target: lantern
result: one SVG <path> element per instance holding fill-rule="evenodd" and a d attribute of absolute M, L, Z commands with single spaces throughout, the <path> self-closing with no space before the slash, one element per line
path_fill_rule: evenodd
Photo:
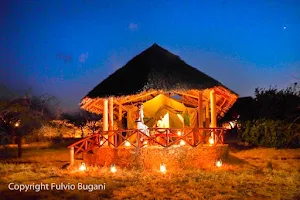
<path fill-rule="evenodd" d="M 214 139 L 212 135 L 209 139 L 209 144 L 212 145 L 214 144 Z"/>
<path fill-rule="evenodd" d="M 166 173 L 166 165 L 163 163 L 161 163 L 160 166 L 160 170 L 162 173 Z"/>
<path fill-rule="evenodd" d="M 218 159 L 215 164 L 216 164 L 217 167 L 221 167 L 222 165 L 222 160 L 220 159 Z"/>
<path fill-rule="evenodd" d="M 179 144 L 180 146 L 184 146 L 185 145 L 185 141 L 183 140 L 181 140 Z"/>
<path fill-rule="evenodd" d="M 115 165 L 112 165 L 110 169 L 110 170 L 112 173 L 116 173 L 117 171 L 117 169 Z"/>
<path fill-rule="evenodd" d="M 125 141 L 124 145 L 127 147 L 131 146 L 130 142 L 129 141 Z"/>
<path fill-rule="evenodd" d="M 100 145 L 101 147 L 104 143 L 104 141 L 102 140 L 100 140 Z"/>
<path fill-rule="evenodd" d="M 79 168 L 80 171 L 85 171 L 86 169 L 86 164 L 83 162 L 82 162 Z"/>
<path fill-rule="evenodd" d="M 148 145 L 148 141 L 144 141 L 143 144 L 144 147 L 147 147 Z"/>
<path fill-rule="evenodd" d="M 17 127 L 19 127 L 20 123 L 18 122 L 20 121 L 16 122 L 14 126 Z"/>

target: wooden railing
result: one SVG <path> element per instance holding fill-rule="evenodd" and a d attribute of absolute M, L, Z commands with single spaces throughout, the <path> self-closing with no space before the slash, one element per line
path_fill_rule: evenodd
<path fill-rule="evenodd" d="M 92 149 L 101 147 L 106 146 L 114 148 L 129 146 L 137 148 L 148 146 L 153 146 L 170 147 L 176 145 L 178 146 L 187 145 L 195 147 L 201 144 L 209 144 L 212 146 L 219 144 L 223 144 L 224 142 L 223 138 L 225 129 L 221 128 L 186 128 L 182 129 L 160 128 L 151 128 L 146 130 L 148 131 L 134 129 L 122 130 L 104 131 L 94 134 L 79 141 L 67 147 L 73 151 L 73 155 L 75 155 L 82 152 L 86 152 Z M 214 141 L 211 145 L 209 142 L 210 135 L 214 135 L 210 142 Z"/>

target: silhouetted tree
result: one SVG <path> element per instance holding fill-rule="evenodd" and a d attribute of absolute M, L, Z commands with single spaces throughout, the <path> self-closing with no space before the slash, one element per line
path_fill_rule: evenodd
<path fill-rule="evenodd" d="M 61 118 L 67 120 L 75 126 L 81 129 L 82 133 L 82 137 L 84 137 L 84 127 L 88 127 L 92 132 L 94 134 L 97 128 L 97 123 L 102 117 L 102 115 L 97 115 L 86 111 L 81 109 L 78 110 L 72 113 L 62 113 Z"/>
<path fill-rule="evenodd" d="M 22 140 L 25 135 L 32 133 L 32 131 L 38 128 L 43 124 L 54 118 L 54 114 L 52 113 L 51 102 L 56 100 L 54 96 L 49 95 L 35 96 L 29 92 L 23 97 L 17 96 L 13 98 L 9 99 L 2 98 L 0 101 L 0 121 L 2 126 L 6 131 L 9 135 L 16 138 L 16 142 L 18 146 L 18 157 L 22 157 Z"/>
<path fill-rule="evenodd" d="M 256 88 L 255 93 L 256 118 L 258 119 L 283 120 L 287 120 L 292 121 L 296 118 L 299 113 L 300 103 L 300 94 L 299 85 L 295 82 L 294 85 L 287 88 L 283 90 L 279 90 L 275 87 L 270 87 L 267 91 L 266 89 Z"/>
<path fill-rule="evenodd" d="M 255 145 L 261 146 L 274 147 L 299 147 L 300 143 L 300 95 L 299 84 L 295 83 L 293 85 L 283 90 L 279 90 L 275 87 L 271 87 L 268 89 L 261 89 L 257 88 L 255 91 L 255 99 L 254 106 L 255 111 L 254 120 L 250 119 L 244 124 L 240 134 L 241 139 Z"/>

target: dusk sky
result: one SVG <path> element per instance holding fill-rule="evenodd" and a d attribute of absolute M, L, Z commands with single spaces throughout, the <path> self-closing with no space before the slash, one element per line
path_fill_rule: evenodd
<path fill-rule="evenodd" d="M 119 68 L 126 64 L 130 59 L 155 43 L 175 54 L 179 55 L 185 62 L 216 79 L 240 95 L 245 96 L 253 95 L 255 87 L 268 87 L 276 84 L 280 89 L 300 79 L 300 0 L 265 1 L 261 0 L 247 1 L 241 0 L 233 1 L 229 0 L 195 1 L 138 1 L 130 0 L 126 1 L 100 0 L 38 0 L 34 1 L 16 0 L 2 0 L 0 8 L 0 79 L 1 83 L 16 89 L 26 89 L 31 86 L 36 94 L 48 93 L 56 96 L 61 102 L 61 106 L 66 109 L 76 108 L 81 99 L 92 89 L 105 78 Z"/>

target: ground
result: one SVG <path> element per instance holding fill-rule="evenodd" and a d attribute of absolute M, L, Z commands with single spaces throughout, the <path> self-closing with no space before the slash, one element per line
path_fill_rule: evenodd
<path fill-rule="evenodd" d="M 211 199 L 300 199 L 300 149 L 295 149 L 279 150 L 264 148 L 257 148 L 245 150 L 234 147 L 230 147 L 230 156 L 226 163 L 220 168 L 215 167 L 206 169 L 189 171 L 169 171 L 165 174 L 160 173 L 159 171 L 143 172 L 135 170 L 117 169 L 116 173 L 111 173 L 108 168 L 88 167 L 87 171 L 82 172 L 78 170 L 78 165 L 73 168 L 65 167 L 69 160 L 68 150 L 65 148 L 40 147 L 25 147 L 23 159 L 9 158 L 4 159 L 3 148 L 0 157 L 0 199 L 117 199 Z M 24 184 L 53 183 L 58 184 L 63 183 L 66 185 L 75 184 L 76 188 L 74 191 L 70 190 L 46 190 L 39 192 L 29 191 L 25 192 L 11 191 L 7 188 L 9 183 Z M 77 187 L 77 183 L 96 184 L 105 184 L 105 190 L 83 191 L 79 191 Z M 16 152 L 9 151 L 12 155 Z"/>

